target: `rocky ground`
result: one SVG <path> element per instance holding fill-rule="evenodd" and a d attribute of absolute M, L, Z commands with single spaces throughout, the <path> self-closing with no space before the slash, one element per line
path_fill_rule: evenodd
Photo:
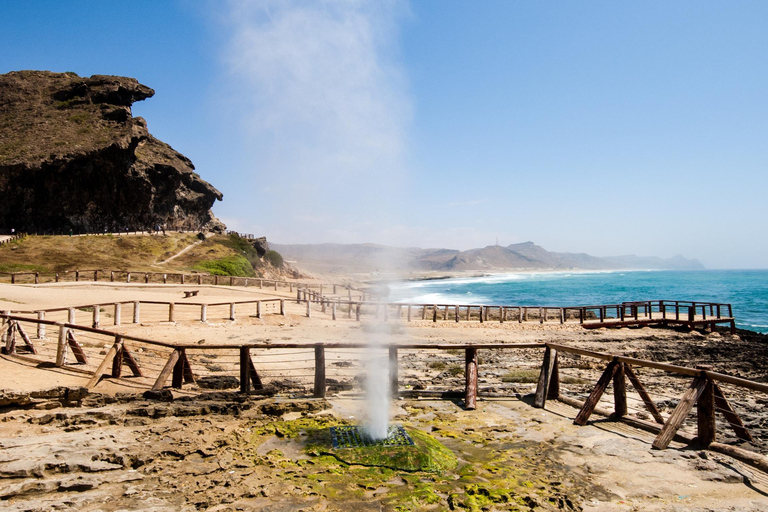
<path fill-rule="evenodd" d="M 480 350 L 478 408 L 465 411 L 459 394 L 444 393 L 463 389 L 463 354 L 462 350 L 399 352 L 400 397 L 392 402 L 390 417 L 408 429 L 426 433 L 449 449 L 457 463 L 434 473 L 348 463 L 323 444 L 329 426 L 356 423 L 366 416 L 361 361 L 328 357 L 329 391 L 327 399 L 311 399 L 311 381 L 297 377 L 306 361 L 289 361 L 270 374 L 261 359 L 255 359 L 272 396 L 245 396 L 229 391 L 212 393 L 198 384 L 145 396 L 143 387 L 130 379 L 103 379 L 90 395 L 82 389 L 90 376 L 0 356 L 0 501 L 6 510 L 273 510 L 545 510 L 758 511 L 768 509 L 768 475 L 728 457 L 674 442 L 668 450 L 651 450 L 654 435 L 595 415 L 586 427 L 573 426 L 576 408 L 549 400 L 545 410 L 532 408 L 531 399 L 542 358 L 541 348 Z M 715 370 L 766 383 L 767 344 L 764 336 L 741 332 L 736 336 L 656 328 L 582 330 L 578 325 L 497 323 L 412 322 L 334 321 L 320 314 L 305 318 L 299 305 L 289 304 L 288 316 L 240 317 L 237 322 L 163 322 L 120 326 L 121 332 L 161 340 L 196 341 L 202 350 L 219 343 L 320 341 L 357 342 L 383 330 L 390 342 L 427 344 L 557 342 L 592 350 L 684 365 L 712 364 Z M 720 416 L 717 440 L 766 454 L 766 395 L 724 385 L 724 391 L 754 437 L 752 444 L 737 440 Z M 76 304 L 117 301 L 118 290 L 52 288 L 45 295 L 32 288 L 5 287 L 2 300 L 14 308 L 31 307 L 66 292 Z M 605 361 L 560 353 L 562 394 L 583 400 L 605 367 Z M 665 415 L 673 409 L 691 380 L 637 367 L 637 374 Z M 197 356 L 190 358 L 198 378 L 217 375 L 216 365 Z M 118 293 L 162 300 L 165 290 L 132 288 Z M 640 418 L 648 416 L 637 400 L 630 403 L 630 414 Z M 236 372 L 222 372 L 224 386 L 237 386 Z M 77 294 L 98 293 L 97 300 Z"/>
<path fill-rule="evenodd" d="M 649 450 L 651 435 L 612 423 L 577 428 L 570 423 L 574 411 L 563 404 L 551 404 L 547 411 L 532 409 L 525 399 L 482 399 L 476 411 L 465 411 L 450 400 L 397 400 L 391 409 L 395 420 L 410 428 L 427 432 L 450 449 L 459 460 L 456 468 L 438 473 L 401 471 L 344 464 L 323 451 L 307 450 L 309 438 L 333 424 L 350 423 L 362 405 L 359 398 L 247 400 L 236 394 L 223 393 L 167 401 L 93 395 L 82 398 L 82 406 L 49 410 L 17 410 L 4 413 L 0 427 L 0 496 L 5 510 L 154 510 L 420 510 L 713 510 L 752 511 L 765 510 L 768 482 L 764 475 L 723 456 L 676 446 L 666 451 Z"/>

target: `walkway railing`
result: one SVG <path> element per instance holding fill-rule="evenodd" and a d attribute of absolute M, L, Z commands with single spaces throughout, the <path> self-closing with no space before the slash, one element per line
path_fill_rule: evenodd
<path fill-rule="evenodd" d="M 383 357 L 389 361 L 389 384 L 393 396 L 419 394 L 462 397 L 465 409 L 476 409 L 478 398 L 533 393 L 533 406 L 545 407 L 548 400 L 556 399 L 580 408 L 573 421 L 584 426 L 595 413 L 658 433 L 652 447 L 664 450 L 674 439 L 721 451 L 768 470 L 768 458 L 757 452 L 768 453 L 768 441 L 750 433 L 745 415 L 761 418 L 766 412 L 768 385 L 715 371 L 711 364 L 695 368 L 587 350 L 556 343 L 488 344 L 389 344 L 374 350 L 364 343 L 179 343 L 159 341 L 70 323 L 3 314 L 2 340 L 3 354 L 40 363 L 44 362 L 90 375 L 87 387 L 92 390 L 102 378 L 114 378 L 138 388 L 160 390 L 169 384 L 173 388 L 199 389 L 224 383 L 223 387 L 238 387 L 242 393 L 279 393 L 319 397 L 343 391 L 361 393 L 366 360 Z M 511 351 L 523 352 L 516 362 L 505 365 L 502 355 Z"/>

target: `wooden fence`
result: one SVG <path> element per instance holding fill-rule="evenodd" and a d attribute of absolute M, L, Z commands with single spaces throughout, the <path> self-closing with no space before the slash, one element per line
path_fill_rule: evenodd
<path fill-rule="evenodd" d="M 170 383 L 171 388 L 202 387 L 210 377 L 227 377 L 244 393 L 286 392 L 293 395 L 323 397 L 329 392 L 360 390 L 359 376 L 365 374 L 364 359 L 375 357 L 389 360 L 389 384 L 393 396 L 415 395 L 461 396 L 466 409 L 476 409 L 478 397 L 514 396 L 529 385 L 535 407 L 545 407 L 548 400 L 559 400 L 579 408 L 573 422 L 583 426 L 596 413 L 658 433 L 652 447 L 663 450 L 675 439 L 722 451 L 768 471 L 768 458 L 756 452 L 768 452 L 768 440 L 753 437 L 742 417 L 751 406 L 744 393 L 768 394 L 768 385 L 716 372 L 712 366 L 688 367 L 586 350 L 555 343 L 491 344 L 384 344 L 372 357 L 367 343 L 241 343 L 201 344 L 163 342 L 70 323 L 3 314 L 2 353 L 87 373 L 91 377 L 87 386 L 90 390 L 103 378 L 118 378 L 138 388 L 160 390 Z M 525 351 L 517 363 L 535 377 L 511 385 L 498 375 L 501 370 L 517 376 L 521 368 L 499 367 L 500 354 L 511 351 Z M 766 400 L 761 396 L 756 403 L 763 404 L 757 414 L 764 415 Z M 748 442 L 754 449 L 746 450 L 735 445 Z M 716 442 L 719 436 L 728 439 L 728 444 Z"/>

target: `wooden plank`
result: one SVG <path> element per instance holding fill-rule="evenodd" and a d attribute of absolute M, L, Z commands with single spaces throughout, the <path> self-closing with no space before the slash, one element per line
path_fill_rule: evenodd
<path fill-rule="evenodd" d="M 702 377 L 696 377 L 684 394 L 679 403 L 663 426 L 659 434 L 654 441 L 652 447 L 658 449 L 666 449 L 669 445 L 677 431 L 681 427 L 683 422 L 703 392 L 707 384 L 707 379 Z"/>
<path fill-rule="evenodd" d="M 476 348 L 465 348 L 465 378 L 466 382 L 465 387 L 465 410 L 476 410 L 477 390 L 477 375 L 478 371 L 477 366 L 478 361 Z"/>
<path fill-rule="evenodd" d="M 548 394 L 548 390 L 557 352 L 556 350 L 547 347 L 545 351 L 533 404 L 537 408 L 544 408 Z"/>
<path fill-rule="evenodd" d="M 601 397 L 607 388 L 608 385 L 611 381 L 619 363 L 615 360 L 612 360 L 606 368 L 581 409 L 574 420 L 574 424 L 579 425 L 585 425 L 598 403 Z"/>
<path fill-rule="evenodd" d="M 738 438 L 748 441 L 752 441 L 753 439 L 749 431 L 747 430 L 739 416 L 732 407 L 720 387 L 717 383 L 713 383 L 713 390 L 716 410 L 722 413 L 729 425 L 734 431 Z"/>
<path fill-rule="evenodd" d="M 655 404 L 632 369 L 631 365 L 624 363 L 624 370 L 625 374 L 643 401 L 646 408 L 651 414 L 656 422 L 660 424 L 664 424 L 664 420 Z"/>
<path fill-rule="evenodd" d="M 159 375 L 152 388 L 153 391 L 158 391 L 163 388 L 164 385 L 170 375 L 173 371 L 177 362 L 179 359 L 180 355 L 178 350 L 174 350 L 171 354 L 163 369 Z"/>

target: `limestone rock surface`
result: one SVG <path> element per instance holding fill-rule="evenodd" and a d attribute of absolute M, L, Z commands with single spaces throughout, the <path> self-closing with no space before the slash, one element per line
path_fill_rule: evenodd
<path fill-rule="evenodd" d="M 143 118 L 132 116 L 132 103 L 151 97 L 155 91 L 132 78 L 101 75 L 81 77 L 73 73 L 54 73 L 46 71 L 19 71 L 0 75 L 0 193 L 4 199 L 0 206 L 0 229 L 34 232 L 96 232 L 147 229 L 163 226 L 167 229 L 194 229 L 222 231 L 226 228 L 210 211 L 215 201 L 222 199 L 222 194 L 196 174 L 190 160 L 150 134 Z"/>

